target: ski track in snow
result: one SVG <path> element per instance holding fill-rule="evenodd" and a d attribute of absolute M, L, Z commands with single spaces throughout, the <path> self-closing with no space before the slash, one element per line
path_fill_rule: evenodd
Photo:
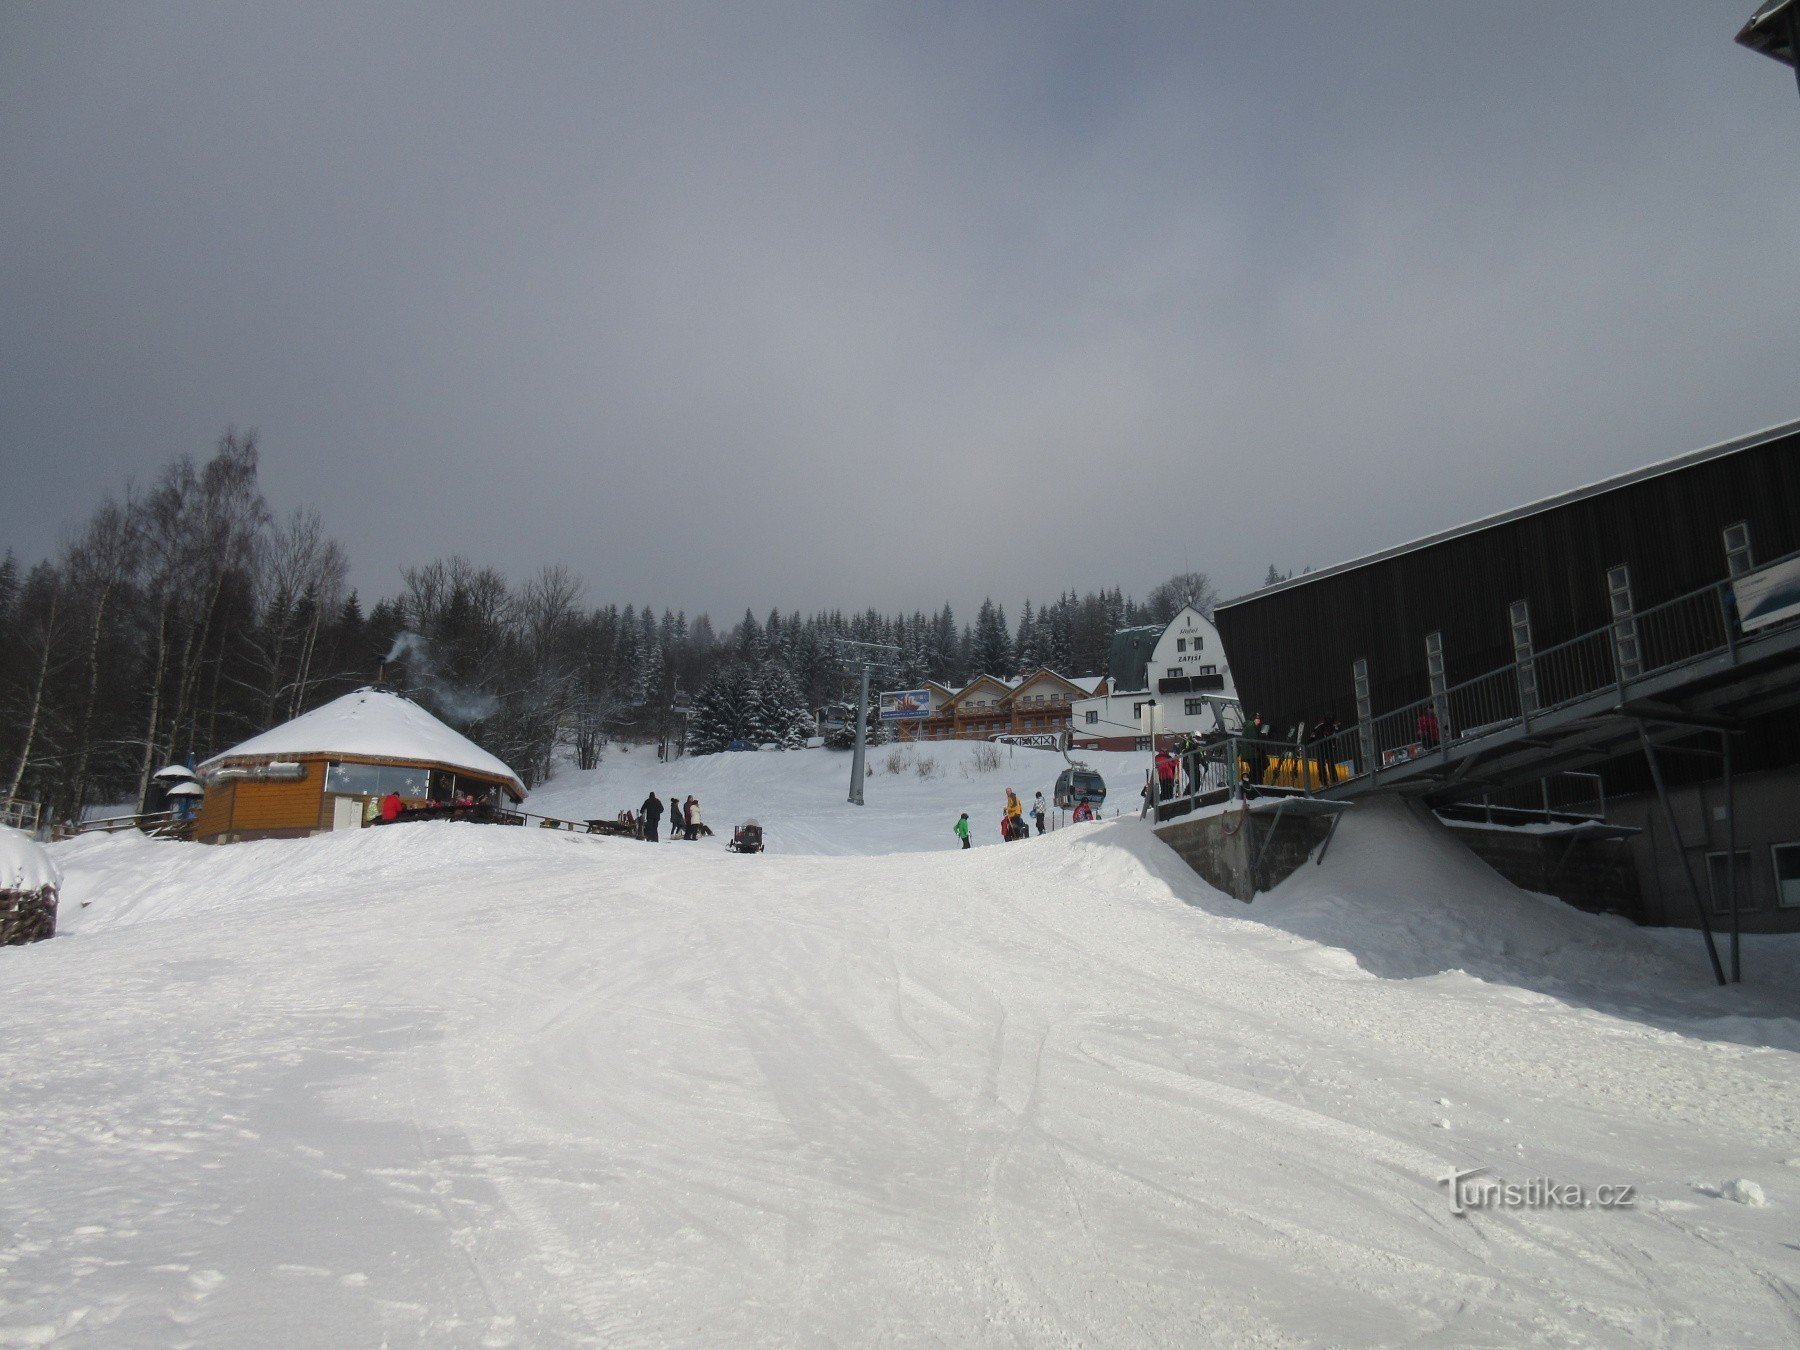
<path fill-rule="evenodd" d="M 800 857 L 806 838 L 847 847 L 835 813 L 807 810 L 799 756 L 736 756 L 706 773 L 795 775 L 767 855 L 450 824 L 207 849 L 122 838 L 60 846 L 68 937 L 0 954 L 0 1118 L 8 1143 L 0 1206 L 0 1344 L 1094 1345 L 1793 1342 L 1800 1334 L 1800 1165 L 1791 989 L 1707 990 L 1691 947 L 1546 905 L 1470 865 L 1401 809 L 1353 812 L 1326 859 L 1248 909 L 1207 889 L 1134 819 L 964 852 Z M 1635 1210 L 1452 1213 L 1439 1176 L 1483 1164 L 1503 1178 L 1638 1184 Z M 884 818 L 873 779 L 862 844 L 930 845 L 956 779 L 919 785 Z M 1719 1197 L 1727 1178 L 1753 1177 L 1770 1197 L 1760 1210 Z M 1779 940 L 1751 950 L 1764 969 L 1797 949 Z"/>

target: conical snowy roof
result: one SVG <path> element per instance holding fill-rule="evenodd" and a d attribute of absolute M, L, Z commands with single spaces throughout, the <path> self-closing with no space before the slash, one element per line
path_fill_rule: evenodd
<path fill-rule="evenodd" d="M 370 687 L 355 691 L 252 738 L 200 764 L 201 775 L 227 761 L 247 757 L 290 757 L 306 755 L 339 755 L 386 761 L 427 764 L 506 781 L 521 798 L 527 789 L 507 765 L 410 700 L 388 690 Z"/>

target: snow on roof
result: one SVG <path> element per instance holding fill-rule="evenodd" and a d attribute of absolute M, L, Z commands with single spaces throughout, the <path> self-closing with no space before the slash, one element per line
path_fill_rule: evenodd
<path fill-rule="evenodd" d="M 47 886 L 61 888 L 62 874 L 44 848 L 28 835 L 12 827 L 0 827 L 0 891 L 36 892 Z"/>
<path fill-rule="evenodd" d="M 369 687 L 355 691 L 252 738 L 200 764 L 202 775 L 229 760 L 248 757 L 336 754 L 380 760 L 407 761 L 434 764 L 508 782 L 517 796 L 525 796 L 524 784 L 507 765 L 410 700 L 391 691 Z"/>

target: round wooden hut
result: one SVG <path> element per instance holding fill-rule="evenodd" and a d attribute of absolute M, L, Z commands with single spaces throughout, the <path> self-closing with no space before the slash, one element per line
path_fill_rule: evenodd
<path fill-rule="evenodd" d="M 250 739 L 200 764 L 197 771 L 206 790 L 195 824 L 194 839 L 216 844 L 251 839 L 299 837 L 325 831 L 361 827 L 376 817 L 380 800 L 392 792 L 410 809 L 471 798 L 500 808 L 527 795 L 522 781 L 507 765 L 407 698 L 386 689 L 368 687 L 349 694 Z"/>

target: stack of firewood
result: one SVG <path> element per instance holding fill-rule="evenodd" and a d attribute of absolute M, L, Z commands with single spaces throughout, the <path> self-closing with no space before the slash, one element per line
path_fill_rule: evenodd
<path fill-rule="evenodd" d="M 54 935 L 58 900 L 57 888 L 45 886 L 35 891 L 0 891 L 0 945 L 20 945 L 49 938 Z"/>

